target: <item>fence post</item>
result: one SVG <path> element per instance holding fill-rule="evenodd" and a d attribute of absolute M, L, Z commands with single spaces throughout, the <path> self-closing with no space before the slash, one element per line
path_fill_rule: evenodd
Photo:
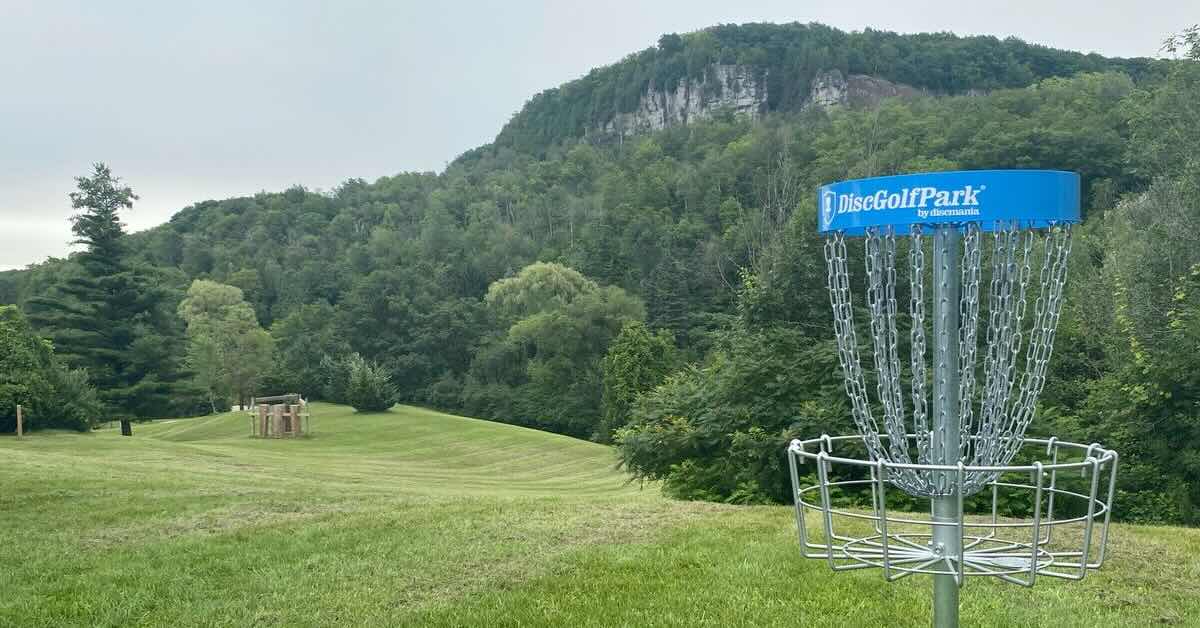
<path fill-rule="evenodd" d="M 23 436 L 23 407 L 20 405 L 16 405 L 16 434 L 18 439 L 21 439 Z"/>

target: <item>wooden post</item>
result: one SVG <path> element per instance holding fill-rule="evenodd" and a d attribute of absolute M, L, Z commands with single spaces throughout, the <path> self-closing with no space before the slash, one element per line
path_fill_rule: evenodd
<path fill-rule="evenodd" d="M 258 434 L 260 437 L 267 438 L 269 431 L 268 406 L 261 404 L 257 406 L 259 427 Z"/>
<path fill-rule="evenodd" d="M 294 404 L 289 406 L 290 410 L 292 436 L 299 436 L 302 434 L 302 430 L 300 412 L 300 405 Z"/>
<path fill-rule="evenodd" d="M 271 406 L 273 437 L 282 437 L 283 433 L 283 411 L 285 406 L 282 404 L 275 404 Z"/>
<path fill-rule="evenodd" d="M 16 434 L 18 439 L 21 439 L 23 436 L 23 407 L 20 405 L 16 405 Z"/>

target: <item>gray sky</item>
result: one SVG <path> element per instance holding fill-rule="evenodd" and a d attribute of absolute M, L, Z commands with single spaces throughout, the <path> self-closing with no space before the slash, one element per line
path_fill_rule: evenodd
<path fill-rule="evenodd" d="M 159 224 L 191 202 L 286 188 L 293 184 L 328 189 L 350 177 L 374 178 L 408 170 L 440 170 L 459 153 L 489 141 L 530 96 L 655 43 L 661 33 L 691 31 L 718 23 L 816 21 L 851 31 L 871 27 L 902 32 L 951 31 L 960 34 L 1015 35 L 1031 42 L 1114 56 L 1154 56 L 1163 37 L 1200 20 L 1200 0 L 979 1 L 945 0 L 731 1 L 727 0 L 430 2 L 286 1 L 129 2 L 118 0 L 75 2 L 0 0 L 0 269 L 22 266 L 69 251 L 69 192 L 94 161 L 106 161 L 142 198 L 125 219 L 133 231 Z"/>

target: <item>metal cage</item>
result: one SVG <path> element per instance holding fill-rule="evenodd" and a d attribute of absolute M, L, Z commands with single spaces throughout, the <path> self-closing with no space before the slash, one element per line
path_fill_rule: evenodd
<path fill-rule="evenodd" d="M 1025 464 L 990 466 L 902 464 L 856 456 L 852 449 L 861 449 L 862 436 L 823 436 L 808 440 L 793 440 L 787 449 L 801 552 L 805 558 L 825 560 L 834 571 L 879 567 L 888 582 L 916 574 L 952 576 L 960 587 L 967 576 L 988 576 L 1031 587 L 1038 575 L 1077 580 L 1102 565 L 1105 556 L 1119 455 L 1097 444 L 1086 445 L 1054 439 L 1025 439 L 1023 453 L 1038 453 L 1046 458 Z M 944 522 L 915 513 L 889 509 L 886 499 L 896 473 L 904 469 L 944 476 L 956 496 L 956 512 Z M 996 478 L 986 485 L 991 494 L 990 507 L 978 516 L 964 510 L 962 485 L 971 474 L 984 474 Z M 999 517 L 1001 495 L 1008 497 L 1025 494 L 1032 505 L 1032 519 L 1017 520 Z M 839 508 L 832 494 L 847 491 L 870 491 L 871 511 Z M 947 552 L 937 530 L 951 530 L 962 553 Z M 815 469 L 816 482 L 806 483 L 800 469 L 811 461 Z M 819 530 L 810 530 L 806 515 L 811 511 L 820 517 Z M 1063 479 L 1073 475 L 1083 487 L 1067 486 Z M 1056 512 L 1080 513 L 1059 517 Z"/>

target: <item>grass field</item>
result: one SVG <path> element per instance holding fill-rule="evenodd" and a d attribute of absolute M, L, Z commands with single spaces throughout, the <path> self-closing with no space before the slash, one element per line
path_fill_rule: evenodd
<path fill-rule="evenodd" d="M 877 572 L 830 573 L 823 563 L 798 558 L 792 510 L 786 507 L 737 507 L 672 501 L 625 481 L 607 447 L 531 430 L 402 407 L 385 414 L 357 415 L 344 407 L 314 404 L 314 437 L 290 441 L 251 440 L 246 416 L 230 415 L 137 425 L 132 439 L 109 432 L 89 434 L 35 434 L 22 441 L 0 437 L 0 626 L 388 626 L 664 625 L 927 626 L 930 582 L 917 577 L 886 586 Z M 1116 525 L 1106 567 L 1078 584 L 1042 578 L 1034 589 L 972 579 L 962 591 L 963 626 L 1200 626 L 1200 530 Z"/>

